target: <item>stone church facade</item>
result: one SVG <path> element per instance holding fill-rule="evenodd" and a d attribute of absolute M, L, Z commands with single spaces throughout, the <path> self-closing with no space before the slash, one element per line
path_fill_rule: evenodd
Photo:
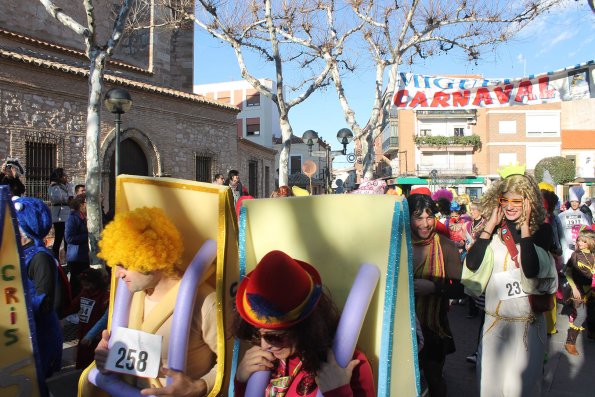
<path fill-rule="evenodd" d="M 265 197 L 274 187 L 275 151 L 237 138 L 235 120 L 239 108 L 192 94 L 193 52 L 193 32 L 190 26 L 179 30 L 152 28 L 126 35 L 106 68 L 104 94 L 111 87 L 120 86 L 129 91 L 134 101 L 130 111 L 122 115 L 121 152 L 120 172 L 140 175 L 165 176 L 194 180 L 211 181 L 214 174 L 232 169 L 238 170 L 245 185 L 250 187 L 252 196 Z M 25 168 L 25 181 L 28 195 L 45 198 L 50 170 L 56 167 L 64 167 L 74 183 L 85 183 L 85 145 L 88 90 L 88 62 L 83 52 L 82 39 L 50 17 L 38 0 L 23 0 L 18 2 L 0 1 L 0 159 L 17 156 Z M 104 195 L 113 201 L 114 134 L 114 116 L 102 106 L 101 115 L 100 157 Z M 112 1 L 96 1 L 95 8 L 98 15 L 100 38 L 111 26 Z M 82 24 L 85 20 L 81 0 L 61 0 L 58 5 Z"/>

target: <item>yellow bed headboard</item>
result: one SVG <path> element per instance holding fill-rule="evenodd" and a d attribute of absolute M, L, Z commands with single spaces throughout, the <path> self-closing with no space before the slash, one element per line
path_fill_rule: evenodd
<path fill-rule="evenodd" d="M 266 253 L 272 250 L 282 250 L 294 258 L 305 261 L 316 267 L 338 306 L 342 307 L 359 268 L 362 263 L 372 263 L 381 269 L 381 278 L 371 303 L 358 343 L 359 348 L 366 352 L 377 378 L 378 396 L 415 396 L 420 394 L 414 319 L 413 299 L 408 212 L 405 202 L 394 196 L 358 195 L 328 195 L 322 196 L 253 200 L 245 202 L 240 217 L 240 274 L 248 273 Z"/>
<path fill-rule="evenodd" d="M 209 238 L 217 242 L 217 254 L 216 265 L 206 278 L 216 289 L 218 312 L 218 351 L 223 352 L 224 360 L 218 360 L 218 372 L 215 385 L 209 396 L 224 395 L 230 380 L 229 375 L 231 371 L 228 367 L 232 361 L 233 341 L 229 333 L 231 316 L 223 315 L 231 312 L 234 287 L 239 277 L 238 268 L 237 226 L 232 194 L 227 187 L 206 183 L 170 178 L 160 178 L 122 175 L 117 178 L 116 197 L 116 213 L 126 212 L 144 206 L 162 208 L 181 232 L 184 244 L 183 262 L 184 266 L 188 265 L 202 244 Z M 79 382 L 79 396 L 94 395 L 89 390 L 89 383 L 85 380 L 92 366 L 84 371 Z M 117 283 L 113 271 L 111 284 L 110 319 L 113 309 L 113 301 Z"/>

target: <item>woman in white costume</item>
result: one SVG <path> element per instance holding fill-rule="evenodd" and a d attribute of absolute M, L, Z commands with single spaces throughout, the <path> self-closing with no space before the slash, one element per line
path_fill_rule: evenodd
<path fill-rule="evenodd" d="M 553 243 L 551 225 L 544 223 L 545 214 L 538 185 L 532 176 L 524 175 L 524 167 L 516 166 L 501 171 L 502 180 L 495 182 L 481 200 L 480 207 L 487 222 L 475 243 L 469 250 L 464 267 L 463 284 L 476 295 L 485 292 L 485 322 L 482 335 L 477 368 L 481 396 L 531 397 L 540 395 L 547 341 L 544 312 L 553 301 L 551 296 L 556 290 L 557 280 L 553 257 L 547 252 Z"/>

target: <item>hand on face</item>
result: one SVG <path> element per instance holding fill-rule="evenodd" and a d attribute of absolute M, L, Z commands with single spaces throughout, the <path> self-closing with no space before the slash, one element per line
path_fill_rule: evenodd
<path fill-rule="evenodd" d="M 525 198 L 523 203 L 524 223 L 525 226 L 529 226 L 530 222 L 531 212 L 531 204 L 528 198 Z"/>
<path fill-rule="evenodd" d="M 238 367 L 236 374 L 236 379 L 242 383 L 246 383 L 252 373 L 259 371 L 271 370 L 274 366 L 274 362 L 276 359 L 272 353 L 261 348 L 261 346 L 254 346 L 246 351 L 246 352 Z"/>
<path fill-rule="evenodd" d="M 501 205 L 497 205 L 493 210 L 491 215 L 487 223 L 486 222 L 486 227 L 485 229 L 491 232 L 492 232 L 494 228 L 500 224 L 504 216 L 504 212 L 502 209 Z"/>
<path fill-rule="evenodd" d="M 316 382 L 321 393 L 329 391 L 350 383 L 350 382 L 354 368 L 359 364 L 360 360 L 353 360 L 349 362 L 345 369 L 339 366 L 336 360 L 333 352 L 329 349 L 327 356 L 327 361 L 323 363 L 316 377 Z"/>

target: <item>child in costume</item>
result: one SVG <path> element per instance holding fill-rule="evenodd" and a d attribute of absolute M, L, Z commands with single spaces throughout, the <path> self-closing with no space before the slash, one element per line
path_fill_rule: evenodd
<path fill-rule="evenodd" d="M 185 373 L 166 368 L 168 357 L 168 350 L 174 309 L 182 274 L 180 269 L 183 246 L 180 232 L 160 208 L 141 207 L 133 211 L 116 215 L 115 219 L 107 225 L 102 234 L 99 256 L 116 272 L 116 276 L 124 280 L 128 289 L 133 293 L 128 327 L 163 336 L 161 362 L 163 375 L 172 377 L 173 382 L 165 387 L 165 378 L 147 380 L 143 378 L 135 378 L 136 386 L 147 394 L 181 396 L 206 396 L 214 386 L 217 373 L 217 320 L 216 296 L 213 288 L 204 283 L 199 287 L 194 306 L 190 328 L 187 356 L 187 367 Z M 108 353 L 109 331 L 104 331 L 95 353 L 95 358 L 98 369 L 104 372 Z"/>
<path fill-rule="evenodd" d="M 564 229 L 564 233 L 560 236 L 560 240 L 563 252 L 563 263 L 567 263 L 575 249 L 575 243 L 577 236 L 573 231 L 573 226 L 578 225 L 590 226 L 591 224 L 587 217 L 580 209 L 580 202 L 585 192 L 581 186 L 573 186 L 569 188 L 569 204 L 564 211 L 559 214 L 558 217 Z"/>
<path fill-rule="evenodd" d="M 500 171 L 503 180 L 496 181 L 481 199 L 480 207 L 487 221 L 478 238 L 468 251 L 463 272 L 463 284 L 477 296 L 485 291 L 485 320 L 479 352 L 477 369 L 481 397 L 501 396 L 516 397 L 540 395 L 547 341 L 544 312 L 551 309 L 557 285 L 556 270 L 549 250 L 551 242 L 551 225 L 544 223 L 545 213 L 539 188 L 533 177 L 525 174 L 524 166 L 514 166 Z"/>
<path fill-rule="evenodd" d="M 236 297 L 236 310 L 234 314 L 234 335 L 240 339 L 249 342 L 254 346 L 246 351 L 237 369 L 235 381 L 235 396 L 244 396 L 246 389 L 246 384 L 251 374 L 257 371 L 272 370 L 271 377 L 265 392 L 267 396 L 283 396 L 287 397 L 304 396 L 314 397 L 319 389 L 325 397 L 354 396 L 371 397 L 376 395 L 371 367 L 364 354 L 356 350 L 352 361 L 344 369 L 338 365 L 331 350 L 333 338 L 338 324 L 339 314 L 330 297 L 323 289 L 319 273 L 309 264 L 292 258 L 280 251 L 272 251 L 263 257 L 254 270 L 241 280 Z"/>
<path fill-rule="evenodd" d="M 109 306 L 109 291 L 102 271 L 94 269 L 88 269 L 78 275 L 81 288 L 80 294 L 73 300 L 66 314 L 78 313 L 79 323 L 78 321 L 77 335 L 79 342 L 77 347 L 76 364 L 76 369 L 83 369 L 92 363 L 94 356 L 94 351 L 100 339 L 100 333 L 90 334 L 88 333 L 100 320 Z"/>
<path fill-rule="evenodd" d="M 446 220 L 446 225 L 449 230 L 449 237 L 456 245 L 460 255 L 463 260 L 466 252 L 465 249 L 465 221 L 462 217 L 461 206 L 458 202 L 454 201 L 450 205 L 450 217 Z"/>
<path fill-rule="evenodd" d="M 583 325 L 586 319 L 589 326 L 589 337 L 595 340 L 595 299 L 594 295 L 595 283 L 595 231 L 583 227 L 578 236 L 576 243 L 577 248 L 567 263 L 566 268 L 566 276 L 572 291 L 571 299 L 576 312 L 573 322 L 569 324 L 567 339 L 565 348 L 571 355 L 579 355 L 576 346 L 576 341 L 581 331 L 584 330 Z"/>
<path fill-rule="evenodd" d="M 61 369 L 62 348 L 63 338 L 57 312 L 62 302 L 62 292 L 59 282 L 59 266 L 51 251 L 44 246 L 44 239 L 49 232 L 52 225 L 52 216 L 49 208 L 41 200 L 28 197 L 13 197 L 26 264 L 36 329 L 36 336 L 43 376 L 48 377 Z"/>

